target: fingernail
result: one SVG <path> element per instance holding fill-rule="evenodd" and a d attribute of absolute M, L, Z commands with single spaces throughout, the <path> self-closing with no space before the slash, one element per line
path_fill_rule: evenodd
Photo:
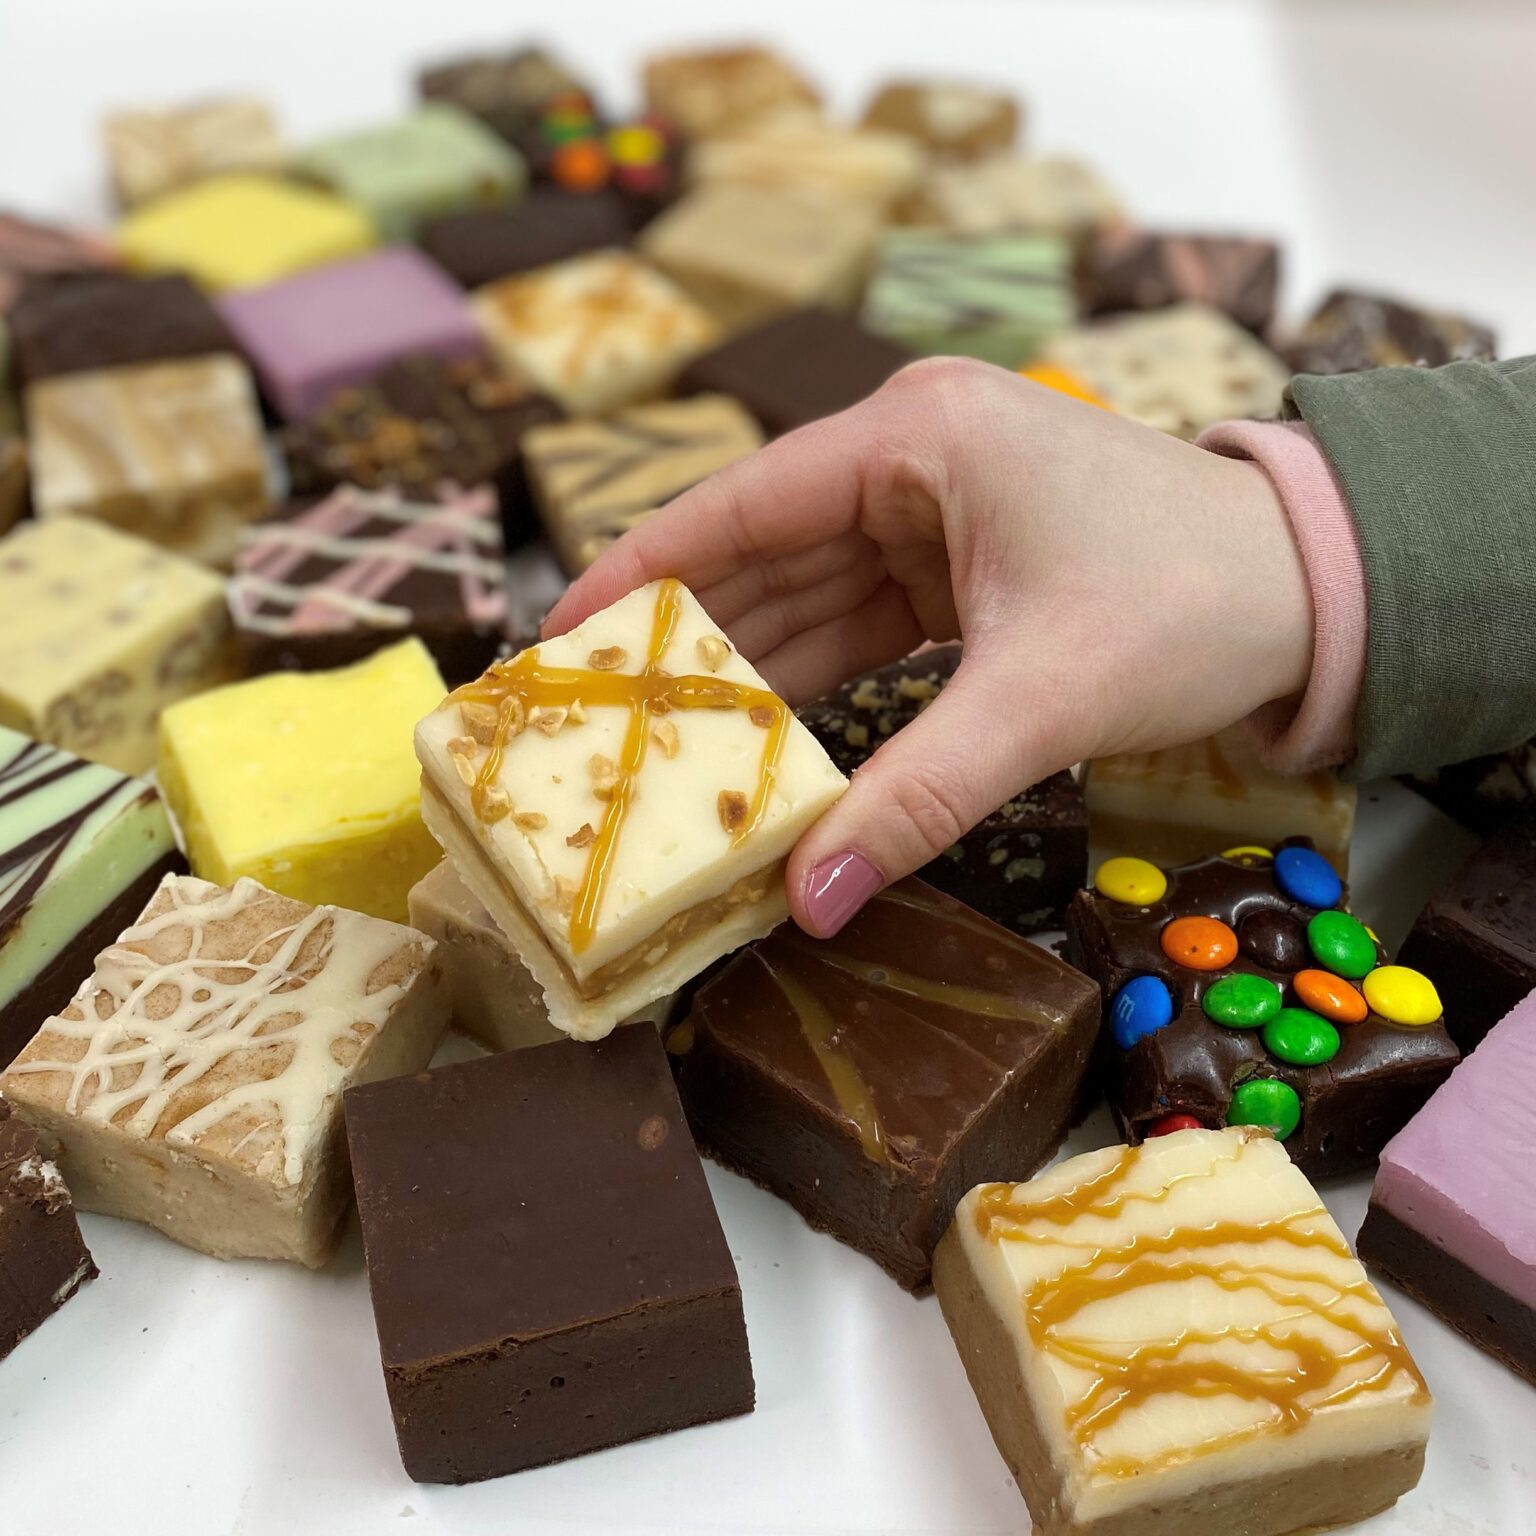
<path fill-rule="evenodd" d="M 833 936 L 881 889 L 884 882 L 880 871 L 860 853 L 849 850 L 827 857 L 813 866 L 808 879 L 805 898 L 806 913 L 815 935 L 824 938 Z"/>

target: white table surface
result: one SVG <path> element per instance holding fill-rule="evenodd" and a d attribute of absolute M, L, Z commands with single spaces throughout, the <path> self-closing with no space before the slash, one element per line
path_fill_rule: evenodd
<path fill-rule="evenodd" d="M 596 0 L 573 6 L 373 0 L 0 0 L 0 205 L 100 220 L 108 213 L 94 124 L 102 109 L 252 87 L 275 99 L 295 138 L 387 115 L 405 102 L 417 63 L 535 33 L 566 51 L 621 102 L 636 59 L 651 43 L 770 36 L 805 58 L 848 111 L 888 73 L 939 68 L 1012 82 L 1030 99 L 1032 143 L 1094 158 L 1145 219 L 1277 232 L 1287 243 L 1286 305 L 1294 314 L 1336 280 L 1368 283 L 1484 316 L 1500 328 L 1506 356 L 1536 348 L 1535 8 L 1516 0 L 1384 5 L 1366 0 L 819 0 L 672 0 L 663 8 Z M 742 1279 L 760 1405 L 754 1415 L 465 1489 L 416 1487 L 403 1475 L 394 1447 L 354 1223 L 326 1271 L 212 1261 L 112 1218 L 81 1218 L 103 1274 L 0 1366 L 0 1530 L 8 1536 L 267 1536 L 430 1536 L 617 1536 L 625 1531 L 707 1536 L 986 1536 L 1027 1530 L 1025 1509 L 988 1437 L 932 1298 L 914 1302 L 865 1259 L 805 1227 L 789 1206 L 714 1167 L 709 1176 Z M 1424 1483 L 1394 1510 L 1358 1528 L 1364 1536 L 1531 1536 L 1536 1530 L 1536 1393 L 1389 1287 L 1388 1296 L 1440 1402 Z M 1361 800 L 1354 901 L 1392 943 L 1471 841 L 1407 791 L 1385 784 Z M 1368 1181 L 1354 1177 L 1323 1191 L 1347 1235 L 1362 1218 Z M 1069 1153 L 1110 1139 L 1102 1113 L 1071 1137 Z"/>

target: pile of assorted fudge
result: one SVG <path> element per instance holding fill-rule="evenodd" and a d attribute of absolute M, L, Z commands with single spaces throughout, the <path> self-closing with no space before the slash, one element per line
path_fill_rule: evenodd
<path fill-rule="evenodd" d="M 134 1219 L 210 1256 L 324 1263 L 355 1199 L 390 1404 L 407 1473 L 425 1482 L 482 1479 L 752 1409 L 753 1376 L 738 1280 L 699 1154 L 763 1185 L 914 1292 L 934 1288 L 981 1409 L 1042 1533 L 1293 1532 L 1362 1518 L 1416 1484 L 1430 1424 L 1431 1395 L 1386 1305 L 1309 1180 L 1379 1169 L 1358 1247 L 1366 1263 L 1536 1384 L 1536 813 L 1531 749 L 1449 771 L 1421 788 L 1487 839 L 1392 957 L 1347 894 L 1354 789 L 1330 777 L 1276 778 L 1242 729 L 1170 751 L 1094 762 L 1025 790 L 824 942 L 786 923 L 785 857 L 865 760 L 940 695 L 961 651 L 930 648 L 791 711 L 676 580 L 648 584 L 559 638 L 528 644 L 562 584 L 668 499 L 776 436 L 860 401 L 916 355 L 976 356 L 1182 437 L 1225 417 L 1274 415 L 1289 375 L 1493 356 L 1486 328 L 1368 292 L 1336 291 L 1298 328 L 1276 321 L 1277 246 L 1264 239 L 1143 228 L 1089 165 L 1025 152 L 1018 102 L 979 84 L 894 81 L 844 123 L 790 61 L 747 47 L 652 57 L 628 117 L 539 48 L 442 64 L 420 75 L 420 103 L 398 119 L 296 146 L 258 99 L 113 114 L 104 141 L 121 220 L 105 235 L 0 214 L 0 1033 L 0 1356 L 97 1275 L 73 1210 Z M 1124 1141 L 1041 1172 L 1072 1125 L 1104 1099 Z M 428 1067 L 450 1024 L 486 1047 L 470 1061 Z"/>

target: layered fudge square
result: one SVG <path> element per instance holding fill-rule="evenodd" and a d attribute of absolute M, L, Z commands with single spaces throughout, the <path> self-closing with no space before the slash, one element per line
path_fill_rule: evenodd
<path fill-rule="evenodd" d="M 1102 231 L 1121 222 L 1126 217 L 1119 196 L 1093 167 L 1072 158 L 998 155 L 971 163 L 938 163 L 932 166 L 903 210 L 906 222 L 961 234 L 985 234 L 1022 230 L 1058 235 L 1079 250 Z"/>
<path fill-rule="evenodd" d="M 351 1194 L 341 1109 L 345 1087 L 423 1068 L 447 1023 L 447 995 L 431 941 L 407 928 L 329 906 L 312 907 L 241 879 L 229 889 L 186 875 L 169 875 L 136 921 L 102 952 L 66 1009 L 48 1019 L 0 1080 L 14 1106 L 54 1144 L 80 1208 L 138 1220 L 214 1257 L 286 1258 L 313 1267 L 324 1262 Z"/>
<path fill-rule="evenodd" d="M 287 153 L 275 116 L 266 101 L 247 97 L 233 97 L 166 109 L 121 110 L 108 115 L 102 127 L 111 178 L 118 200 L 125 207 L 132 207 L 210 175 L 230 171 L 279 169 Z"/>
<path fill-rule="evenodd" d="M 347 1093 L 346 1115 L 380 1353 L 403 1464 L 417 1481 L 459 1483 L 499 1476 L 648 1436 L 751 1411 L 754 1386 L 736 1273 L 656 1035 L 650 1028 L 630 1028 L 592 1047 L 569 1041 L 491 1056 Z"/>
<path fill-rule="evenodd" d="M 1279 275 L 1279 247 L 1272 241 L 1257 238 L 1168 233 L 1126 227 L 1103 232 L 1088 252 L 1079 273 L 1079 290 L 1088 314 L 1133 310 L 1153 310 L 1184 301 L 1202 302 L 1224 312 L 1247 329 L 1262 336 L 1274 319 Z"/>
<path fill-rule="evenodd" d="M 1010 149 L 1019 135 L 1021 113 L 1016 99 L 1005 92 L 982 85 L 960 81 L 935 80 L 929 81 L 896 81 L 882 87 L 868 105 L 862 119 L 862 126 L 905 134 L 944 159 L 973 160 Z"/>
<path fill-rule="evenodd" d="M 8 662 L 0 683 L 0 724 L 130 774 L 147 772 L 154 764 L 157 715 L 171 703 L 225 681 L 230 673 L 230 627 L 223 582 L 209 570 L 88 519 L 65 518 L 16 528 L 0 545 L 0 652 Z"/>
<path fill-rule="evenodd" d="M 227 886 L 243 876 L 310 905 L 333 903 L 395 922 L 406 919 L 408 890 L 437 863 L 438 851 L 421 823 L 418 779 L 410 749 L 411 724 L 443 696 L 441 677 L 423 643 L 412 637 L 348 667 L 313 673 L 276 673 L 218 689 L 165 711 L 161 723 L 158 777 L 184 839 L 194 873 Z"/>
<path fill-rule="evenodd" d="M 1056 236 L 1007 233 L 981 236 L 960 236 L 939 232 L 897 229 L 886 232 L 881 241 L 878 263 L 865 300 L 862 319 L 867 327 L 918 353 L 969 355 L 1012 368 L 1030 359 L 1046 339 L 1072 323 L 1076 316 L 1069 247 Z"/>
<path fill-rule="evenodd" d="M 419 724 L 415 741 L 424 772 L 422 814 L 463 878 L 511 938 L 544 993 L 554 1025 L 579 1038 L 597 1038 L 649 1002 L 675 991 L 714 959 L 768 932 L 784 918 L 783 866 L 792 843 L 847 787 L 827 756 L 679 583 L 669 579 L 642 587 L 574 629 L 491 668 L 478 682 L 456 691 Z"/>
<path fill-rule="evenodd" d="M 477 118 L 521 150 L 537 135 L 540 118 L 547 103 L 560 96 L 591 97 L 585 83 L 555 57 L 541 48 L 523 48 L 507 55 L 484 55 L 455 60 L 429 68 L 420 75 L 417 86 L 423 99 L 447 103 Z"/>
<path fill-rule="evenodd" d="M 1486 325 L 1462 316 L 1409 305 L 1389 297 L 1352 290 L 1333 290 L 1305 323 L 1286 349 L 1286 359 L 1297 373 L 1328 374 L 1359 371 L 1384 366 L 1437 366 L 1465 359 L 1492 359 L 1497 355 L 1495 334 Z"/>
<path fill-rule="evenodd" d="M 8 1063 L 34 1034 L 38 1020 L 63 1008 L 94 957 L 137 915 L 166 873 L 184 870 L 162 802 L 150 785 L 0 727 L 0 1067 Z"/>
<path fill-rule="evenodd" d="M 10 211 L 0 210 L 0 318 L 10 310 L 25 287 L 115 268 L 118 264 L 117 252 L 105 241 L 89 234 L 33 220 Z"/>
<path fill-rule="evenodd" d="M 449 360 L 479 356 L 483 344 L 462 293 L 433 263 L 412 249 L 394 247 L 350 261 L 333 263 L 275 284 L 226 296 L 220 308 L 269 399 L 284 418 L 298 418 L 317 410 L 339 389 L 364 383 L 402 356 L 429 355 Z"/>
<path fill-rule="evenodd" d="M 377 242 L 374 227 L 364 211 L 325 190 L 272 176 L 250 173 L 230 174 L 210 178 L 166 195 L 130 214 L 117 228 L 118 245 L 129 265 L 143 271 L 184 271 L 205 288 L 215 291 L 265 285 L 318 265 L 365 252 Z"/>
<path fill-rule="evenodd" d="M 25 396 L 31 443 L 34 503 L 40 518 L 79 517 L 97 519 L 202 562 L 227 568 L 233 559 L 242 529 L 270 507 L 269 470 L 256 399 L 248 372 L 236 357 L 218 355 L 80 372 L 30 385 Z"/>
<path fill-rule="evenodd" d="M 1272 1132 L 1308 1176 L 1338 1175 L 1373 1165 L 1380 1150 L 1449 1075 L 1458 1058 L 1434 983 L 1414 968 L 1390 963 L 1376 935 L 1348 910 L 1348 890 L 1332 866 L 1303 838 L 1268 849 L 1253 844 L 1167 870 L 1145 859 L 1124 856 L 1105 861 L 1069 908 L 1067 958 L 1102 986 L 1106 1013 L 1098 1066 L 1110 1105 L 1124 1137 L 1132 1143 L 1185 1126 L 1259 1125 Z"/>
<path fill-rule="evenodd" d="M 676 123 L 688 138 L 701 138 L 733 129 L 762 116 L 788 109 L 817 112 L 820 106 L 819 92 L 790 62 L 765 47 L 745 46 L 729 48 L 683 51 L 657 55 L 645 61 L 642 73 L 647 108 Z"/>
<path fill-rule="evenodd" d="M 1387 1508 L 1420 1479 L 1433 1401 L 1392 1317 L 1315 1191 L 1274 1139 L 1246 1129 L 1181 1131 L 1136 1148 L 1113 1147 L 1074 1158 L 1024 1184 L 986 1183 L 967 1193 L 934 1259 L 934 1288 L 995 1442 L 1028 1503 L 1038 1536 L 1111 1536 L 1177 1531 L 1193 1536 L 1272 1536 L 1345 1524 Z"/>
<path fill-rule="evenodd" d="M 875 214 L 859 201 L 832 204 L 788 190 L 767 190 L 724 183 L 694 190 L 646 228 L 639 242 L 642 252 L 710 311 L 729 330 L 736 330 L 786 310 L 812 305 L 851 310 L 856 302 L 873 258 L 878 223 Z"/>
<path fill-rule="evenodd" d="M 603 420 L 578 420 L 531 429 L 525 440 L 526 467 L 544 523 L 566 569 L 575 575 L 588 567 L 611 543 L 669 500 L 762 445 L 763 435 L 752 417 L 735 401 L 720 395 L 702 395 L 689 399 L 632 407 Z"/>
<path fill-rule="evenodd" d="M 632 230 L 623 200 L 616 193 L 602 189 L 577 196 L 558 188 L 534 187 L 522 201 L 506 207 L 478 209 L 443 216 L 425 225 L 419 238 L 423 250 L 465 289 L 473 289 L 513 274 L 527 272 L 597 250 L 627 245 Z"/>
<path fill-rule="evenodd" d="M 477 291 L 472 302 L 487 341 L 508 372 L 574 414 L 596 415 L 660 395 L 688 360 L 714 343 L 719 335 L 716 322 L 668 278 L 643 261 L 616 249 L 573 258 L 525 275 L 506 278 Z"/>
<path fill-rule="evenodd" d="M 1081 793 L 1069 772 L 1057 773 L 1011 798 L 918 872 L 923 880 L 1021 936 L 1062 925 L 1067 905 L 1086 878 L 1089 822 Z M 801 706 L 797 714 L 842 772 L 851 776 L 895 733 L 913 720 L 937 698 L 962 664 L 961 645 L 951 644 L 927 650 L 850 680 L 827 696 Z"/>
<path fill-rule="evenodd" d="M 927 1284 L 932 1254 L 962 1194 L 984 1173 L 1024 1179 L 1049 1159 L 1067 1128 L 1098 1031 L 1099 1001 L 1092 982 L 1049 954 L 919 881 L 905 880 L 878 895 L 831 941 L 813 941 L 789 924 L 739 954 L 697 993 L 690 1015 L 667 1037 L 691 1126 L 711 1155 L 791 1202 L 811 1223 L 868 1254 L 909 1290 Z"/>

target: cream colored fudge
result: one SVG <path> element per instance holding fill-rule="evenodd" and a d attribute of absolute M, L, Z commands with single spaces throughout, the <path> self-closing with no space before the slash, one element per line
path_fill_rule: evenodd
<path fill-rule="evenodd" d="M 969 163 L 935 163 L 903 210 L 906 222 L 972 235 L 1018 230 L 1059 235 L 1080 246 L 1125 217 L 1120 199 L 1096 171 L 1082 162 L 1064 157 L 1029 158 L 1004 154 Z"/>
<path fill-rule="evenodd" d="M 447 993 L 431 940 L 410 929 L 337 908 L 305 906 L 244 879 L 226 889 L 190 876 L 168 875 L 137 922 L 102 954 L 67 1008 L 47 1020 L 0 1080 L 0 1092 L 53 1143 L 79 1208 L 146 1222 L 184 1244 L 217 1257 L 276 1257 L 315 1266 L 325 1261 L 350 1194 L 341 1095 L 351 1085 L 419 1070 L 427 1063 L 447 1021 Z"/>
<path fill-rule="evenodd" d="M 958 160 L 972 160 L 1010 149 L 1018 135 L 1021 115 L 1016 99 L 1010 94 L 975 83 L 937 79 L 893 82 L 881 88 L 865 110 L 861 125 L 904 134 L 917 140 L 937 156 Z"/>
<path fill-rule="evenodd" d="M 1218 1131 L 1189 1130 L 1076 1157 L 1021 1185 L 980 1185 L 963 1198 L 934 1259 L 935 1289 L 988 1424 L 1029 1505 L 1037 1536 L 1272 1536 L 1355 1521 L 1390 1505 L 1419 1480 L 1432 1411 L 1431 1397 L 1387 1309 L 1320 1199 L 1277 1141 L 1251 1126 Z"/>
<path fill-rule="evenodd" d="M 749 46 L 676 52 L 654 56 L 643 64 L 643 83 L 647 110 L 675 124 L 688 139 L 697 139 L 725 131 L 762 116 L 787 110 L 819 111 L 819 92 L 786 59 L 766 48 Z"/>
<path fill-rule="evenodd" d="M 640 588 L 569 633 L 531 648 L 448 697 L 416 730 L 417 753 L 423 768 L 422 815 L 461 875 L 510 937 L 545 996 L 552 1023 L 579 1038 L 601 1038 L 620 1020 L 678 988 L 713 960 L 768 932 L 786 916 L 783 863 L 796 838 L 843 792 L 847 783 L 809 733 L 722 635 L 688 590 L 670 579 Z"/>
<path fill-rule="evenodd" d="M 122 110 L 109 115 L 102 126 L 108 162 L 119 203 L 129 208 L 217 172 L 278 169 L 286 154 L 275 117 L 266 102 L 249 97 L 234 97 L 167 109 Z"/>

